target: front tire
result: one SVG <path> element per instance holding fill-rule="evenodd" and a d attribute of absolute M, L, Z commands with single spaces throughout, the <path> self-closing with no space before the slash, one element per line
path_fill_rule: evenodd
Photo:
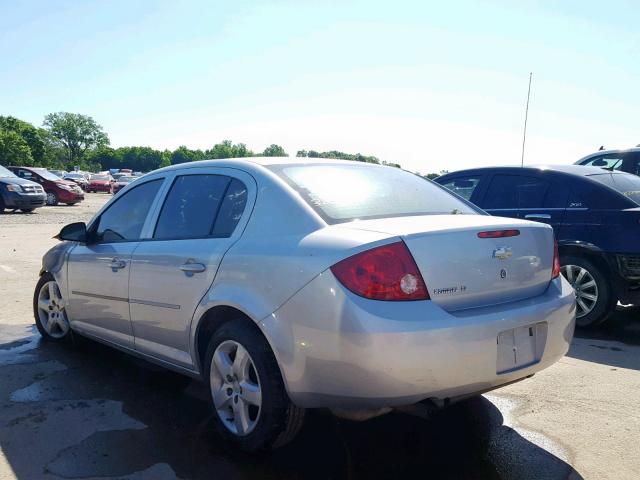
<path fill-rule="evenodd" d="M 614 310 L 617 299 L 612 293 L 612 288 L 602 268 L 592 261 L 583 257 L 571 256 L 563 256 L 561 260 L 561 272 L 574 289 L 576 294 L 576 324 L 580 327 L 594 327 L 606 321 Z"/>
<path fill-rule="evenodd" d="M 267 342 L 257 329 L 246 320 L 241 318 L 226 323 L 216 330 L 210 340 L 205 359 L 205 375 L 209 382 L 215 425 L 221 436 L 246 451 L 269 450 L 283 446 L 294 438 L 304 423 L 304 410 L 295 406 L 287 395 L 277 362 Z"/>
<path fill-rule="evenodd" d="M 55 279 L 51 274 L 47 272 L 41 276 L 36 286 L 33 301 L 34 314 L 36 326 L 42 337 L 46 340 L 54 342 L 66 342 L 70 340 L 72 335 L 69 323 L 60 289 Z"/>
<path fill-rule="evenodd" d="M 58 204 L 58 197 L 56 193 L 54 192 L 47 192 L 46 203 L 46 204 L 50 206 L 54 206 Z"/>

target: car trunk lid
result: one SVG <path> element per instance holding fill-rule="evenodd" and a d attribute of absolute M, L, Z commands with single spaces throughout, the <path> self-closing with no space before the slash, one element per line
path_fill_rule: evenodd
<path fill-rule="evenodd" d="M 513 219 L 479 215 L 432 215 L 424 216 L 389 218 L 351 222 L 340 227 L 382 232 L 402 238 L 412 254 L 424 279 L 432 301 L 448 311 L 491 305 L 524 299 L 542 294 L 546 289 L 551 278 L 553 261 L 553 231 L 548 225 Z M 518 230 L 517 235 L 494 238 L 479 238 L 480 232 Z"/>

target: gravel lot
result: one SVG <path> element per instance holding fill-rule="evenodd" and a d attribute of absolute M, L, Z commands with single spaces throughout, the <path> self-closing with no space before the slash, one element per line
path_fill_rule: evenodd
<path fill-rule="evenodd" d="M 578 332 L 567 358 L 530 379 L 457 405 L 426 420 L 397 412 L 360 425 L 313 413 L 299 440 L 270 456 L 246 456 L 229 449 L 212 431 L 204 386 L 90 341 L 77 348 L 42 344 L 32 325 L 31 299 L 43 253 L 57 242 L 52 238 L 66 222 L 85 221 L 111 197 L 105 194 L 91 194 L 78 206 L 43 207 L 32 214 L 0 214 L 0 456 L 0 479 L 101 478 L 394 478 L 419 474 L 429 478 L 553 479 L 570 478 L 605 479 L 637 479 L 640 466 L 640 309 L 620 307 L 611 322 L 597 332 Z"/>

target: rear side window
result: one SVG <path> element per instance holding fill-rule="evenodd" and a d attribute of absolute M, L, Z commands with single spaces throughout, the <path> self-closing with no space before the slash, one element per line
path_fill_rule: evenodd
<path fill-rule="evenodd" d="M 492 180 L 486 193 L 483 208 L 492 209 L 541 208 L 544 204 L 544 200 L 550 183 L 545 180 L 530 176 L 506 175 L 495 175 Z"/>
<path fill-rule="evenodd" d="M 217 175 L 208 175 L 193 175 L 177 176 L 166 198 L 158 220 L 154 235 L 154 239 L 177 239 L 200 238 L 210 236 L 217 214 L 230 181 L 229 177 Z"/>
<path fill-rule="evenodd" d="M 149 210 L 162 183 L 162 179 L 158 179 L 143 184 L 127 192 L 119 198 L 102 213 L 98 220 L 94 231 L 98 242 L 106 243 L 138 241 Z"/>
<path fill-rule="evenodd" d="M 160 240 L 217 237 L 229 237 L 233 232 L 244 211 L 247 198 L 247 188 L 241 181 L 224 176 L 209 174 L 180 176 L 176 178 L 168 194 L 161 211 L 153 237 Z"/>
<path fill-rule="evenodd" d="M 310 164 L 308 165 L 274 165 L 269 167 L 291 185 L 301 196 L 327 223 L 332 224 L 356 220 L 417 215 L 452 214 L 477 214 L 481 212 L 452 195 L 446 190 L 421 177 L 397 168 L 364 165 Z"/>
<path fill-rule="evenodd" d="M 213 228 L 212 235 L 216 237 L 228 237 L 232 234 L 244 211 L 247 200 L 247 187 L 240 181 L 236 179 L 232 179 L 228 187 Z"/>
<path fill-rule="evenodd" d="M 449 181 L 445 183 L 441 183 L 441 185 L 469 201 L 473 193 L 477 187 L 480 181 L 480 177 L 474 177 L 469 176 L 465 177 L 458 177 Z"/>

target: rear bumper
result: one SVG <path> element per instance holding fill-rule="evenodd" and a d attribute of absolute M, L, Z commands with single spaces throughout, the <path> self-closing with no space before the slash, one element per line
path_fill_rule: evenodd
<path fill-rule="evenodd" d="M 640 304 L 640 254 L 607 254 L 606 258 L 611 268 L 615 273 L 612 279 L 614 283 L 614 293 L 622 304 Z"/>
<path fill-rule="evenodd" d="M 44 206 L 46 202 L 46 193 L 30 194 L 26 194 L 15 192 L 3 192 L 3 198 L 6 208 L 25 209 L 32 209 Z"/>
<path fill-rule="evenodd" d="M 342 287 L 328 270 L 308 284 L 284 305 L 261 323 L 279 362 L 287 390 L 293 402 L 302 407 L 330 407 L 363 408 L 406 405 L 429 398 L 442 400 L 482 392 L 528 376 L 549 366 L 565 355 L 572 339 L 575 319 L 575 300 L 573 291 L 566 281 L 559 279 L 553 281 L 543 295 L 525 300 L 494 306 L 449 313 L 430 301 L 402 302 L 376 302 L 353 295 Z M 539 359 L 536 363 L 514 371 L 498 374 L 497 338 L 499 333 L 509 329 L 536 324 L 543 326 L 544 331 Z"/>
<path fill-rule="evenodd" d="M 111 185 L 91 184 L 90 184 L 87 189 L 87 190 L 91 191 L 100 192 L 111 192 L 112 188 Z"/>

